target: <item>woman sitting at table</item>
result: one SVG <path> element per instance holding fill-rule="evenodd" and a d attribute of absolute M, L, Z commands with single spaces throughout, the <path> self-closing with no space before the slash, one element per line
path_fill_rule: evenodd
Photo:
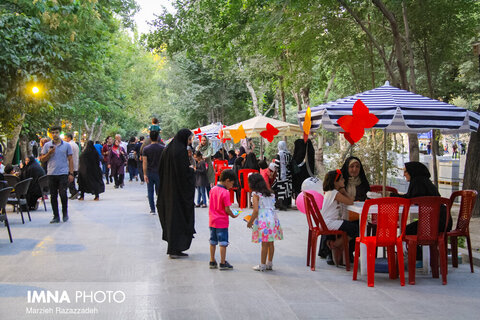
<path fill-rule="evenodd" d="M 363 166 L 359 158 L 352 156 L 347 158 L 343 165 L 341 169 L 342 173 L 345 180 L 345 188 L 348 195 L 356 201 L 365 201 L 367 198 L 367 192 L 369 191 L 370 187 L 368 180 L 367 180 Z"/>
<path fill-rule="evenodd" d="M 391 194 L 389 195 L 395 197 L 410 198 L 429 196 L 440 196 L 440 195 L 437 189 L 430 179 L 430 173 L 427 167 L 421 163 L 416 161 L 405 163 L 404 175 L 409 184 L 407 193 L 403 195 L 397 194 Z M 443 232 L 446 220 L 446 209 L 443 205 L 440 210 L 439 231 Z M 413 235 L 417 234 L 417 230 L 418 222 L 416 221 L 406 226 L 405 234 L 409 235 Z M 452 227 L 452 221 L 451 216 L 447 227 L 447 231 L 450 231 Z"/>
<path fill-rule="evenodd" d="M 345 231 L 349 238 L 349 251 L 350 260 L 353 261 L 353 254 L 355 246 L 355 239 L 359 234 L 359 227 L 357 222 L 353 222 L 342 219 L 340 215 L 339 204 L 352 205 L 353 203 L 353 198 L 348 195 L 345 186 L 345 181 L 340 170 L 330 171 L 325 175 L 323 185 L 324 194 L 323 205 L 321 211 L 322 216 L 329 230 L 338 230 Z M 340 264 L 341 258 L 342 256 L 343 238 L 337 239 L 333 236 L 327 236 L 327 245 L 332 250 L 333 260 L 336 265 Z"/>
<path fill-rule="evenodd" d="M 41 188 L 38 182 L 39 178 L 45 175 L 45 171 L 43 169 L 33 156 L 25 158 L 25 164 L 22 168 L 20 174 L 20 179 L 23 180 L 30 178 L 34 178 L 33 179 L 29 186 L 26 197 L 27 203 L 29 210 L 35 210 L 38 208 L 38 204 L 37 199 L 43 196 Z"/>
<path fill-rule="evenodd" d="M 367 193 L 369 190 L 370 186 L 365 174 L 363 166 L 359 158 L 352 156 L 346 159 L 341 169 L 342 175 L 345 180 L 345 190 L 349 197 L 357 201 L 365 201 L 367 198 Z M 326 236 L 322 236 L 320 244 L 319 256 L 326 258 L 328 264 L 333 265 L 332 253 L 328 247 L 326 241 L 327 241 Z M 347 220 L 353 220 L 358 223 L 358 214 L 354 219 L 350 219 L 346 205 L 340 205 L 341 218 Z"/>

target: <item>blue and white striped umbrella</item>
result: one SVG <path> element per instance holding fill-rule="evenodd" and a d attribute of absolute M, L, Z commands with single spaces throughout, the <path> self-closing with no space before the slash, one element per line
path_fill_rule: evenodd
<path fill-rule="evenodd" d="M 204 136 L 202 135 L 206 135 L 209 139 L 210 140 L 218 140 L 217 135 L 218 135 L 220 130 L 223 126 L 221 122 L 216 122 L 218 123 L 213 123 L 209 125 L 198 128 L 193 129 L 190 131 L 194 132 L 196 130 L 201 129 L 201 133 L 199 135 Z M 197 135 L 195 135 L 195 139 L 199 139 Z"/>
<path fill-rule="evenodd" d="M 373 128 L 383 129 L 389 132 L 421 133 L 434 129 L 438 129 L 445 134 L 461 133 L 478 130 L 480 119 L 480 114 L 452 105 L 391 86 L 386 82 L 383 86 L 348 97 L 311 108 L 312 124 L 311 130 L 315 131 L 321 126 L 328 131 L 344 131 L 337 123 L 338 119 L 345 115 L 351 115 L 354 103 L 359 99 L 369 108 L 370 112 L 376 115 L 380 121 Z M 298 122 L 303 125 L 306 110 L 298 112 Z"/>

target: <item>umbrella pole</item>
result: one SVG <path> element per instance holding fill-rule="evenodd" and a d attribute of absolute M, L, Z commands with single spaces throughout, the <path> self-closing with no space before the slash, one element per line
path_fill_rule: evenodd
<path fill-rule="evenodd" d="M 387 134 L 386 129 L 384 129 L 384 133 L 383 150 L 383 177 L 382 196 L 385 197 L 386 195 L 386 191 L 385 189 L 386 185 L 386 177 L 387 179 L 386 172 L 386 167 L 387 149 Z"/>
<path fill-rule="evenodd" d="M 262 160 L 264 159 L 263 154 L 263 139 L 264 138 L 260 137 L 260 159 Z"/>

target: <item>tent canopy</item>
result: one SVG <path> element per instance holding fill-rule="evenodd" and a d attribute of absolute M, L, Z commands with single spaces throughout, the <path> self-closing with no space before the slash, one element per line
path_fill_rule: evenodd
<path fill-rule="evenodd" d="M 202 131 L 198 134 L 202 136 L 206 135 L 210 141 L 211 140 L 217 139 L 217 136 L 220 130 L 223 126 L 221 122 L 216 122 L 203 127 L 197 128 L 190 130 L 193 132 L 198 130 L 199 129 Z M 195 139 L 197 139 L 197 135 L 195 135 Z"/>
<path fill-rule="evenodd" d="M 389 132 L 421 133 L 434 129 L 438 129 L 443 133 L 450 134 L 477 131 L 480 120 L 480 114 L 452 105 L 391 86 L 386 82 L 383 86 L 351 96 L 311 108 L 312 124 L 311 130 L 315 132 L 321 125 L 328 131 L 344 131 L 337 123 L 338 119 L 344 115 L 351 115 L 354 103 L 359 99 L 369 108 L 370 112 L 376 115 L 380 121 L 373 128 L 383 129 Z M 303 124 L 306 110 L 297 112 L 299 123 Z"/>
<path fill-rule="evenodd" d="M 252 118 L 230 126 L 223 128 L 225 138 L 231 138 L 230 131 L 232 129 L 238 129 L 240 125 L 242 125 L 248 138 L 261 137 L 260 133 L 266 129 L 267 123 L 269 123 L 273 126 L 279 130 L 278 136 L 283 136 L 302 135 L 304 130 L 297 125 L 270 118 L 263 116 L 259 116 Z"/>

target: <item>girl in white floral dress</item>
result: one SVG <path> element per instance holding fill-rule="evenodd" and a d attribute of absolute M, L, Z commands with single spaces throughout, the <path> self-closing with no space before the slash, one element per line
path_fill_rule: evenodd
<path fill-rule="evenodd" d="M 275 208 L 275 197 L 271 190 L 269 190 L 263 178 L 260 174 L 252 174 L 248 177 L 248 181 L 250 188 L 253 192 L 253 206 L 254 210 L 250 220 L 247 225 L 248 228 L 252 228 L 252 242 L 262 244 L 261 253 L 261 264 L 253 267 L 254 270 L 259 271 L 272 270 L 274 250 L 274 240 L 283 240 L 283 233 Z"/>

